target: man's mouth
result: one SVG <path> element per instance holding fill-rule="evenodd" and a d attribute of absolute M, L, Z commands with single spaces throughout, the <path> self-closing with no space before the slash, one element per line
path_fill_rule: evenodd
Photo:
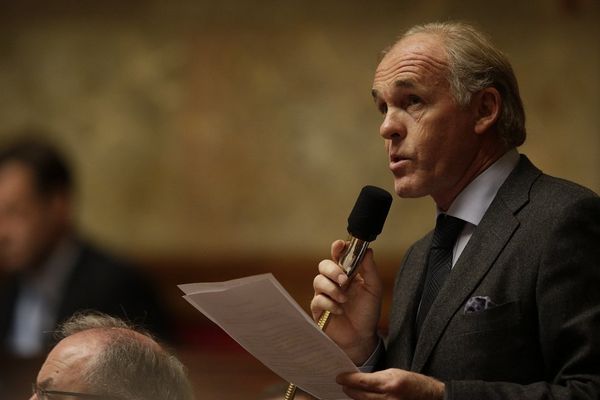
<path fill-rule="evenodd" d="M 392 164 L 403 161 L 409 160 L 409 158 L 403 155 L 397 154 L 391 154 L 389 158 L 390 158 L 390 163 Z"/>
<path fill-rule="evenodd" d="M 393 172 L 400 168 L 405 164 L 409 162 L 410 160 L 409 158 L 402 155 L 390 155 L 389 159 L 390 157 L 389 169 Z"/>

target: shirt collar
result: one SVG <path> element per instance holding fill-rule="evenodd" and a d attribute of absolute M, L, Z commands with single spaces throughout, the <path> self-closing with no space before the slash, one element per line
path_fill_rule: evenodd
<path fill-rule="evenodd" d="M 495 197 L 497 192 L 508 176 L 516 166 L 519 160 L 520 156 L 516 149 L 511 149 L 478 176 L 462 190 L 453 202 L 446 214 L 462 219 L 476 226 L 478 225 Z"/>

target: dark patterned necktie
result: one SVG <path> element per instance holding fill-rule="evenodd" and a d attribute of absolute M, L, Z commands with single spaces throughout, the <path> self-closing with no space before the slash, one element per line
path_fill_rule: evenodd
<path fill-rule="evenodd" d="M 445 214 L 440 214 L 437 219 L 432 241 L 427 261 L 427 270 L 420 305 L 417 316 L 416 332 L 418 337 L 420 333 L 423 322 L 440 289 L 445 281 L 452 268 L 452 257 L 454 245 L 458 236 L 464 227 L 465 221 Z"/>

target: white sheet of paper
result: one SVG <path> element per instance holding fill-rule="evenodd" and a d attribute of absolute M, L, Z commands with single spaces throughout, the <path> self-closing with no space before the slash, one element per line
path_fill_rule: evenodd
<path fill-rule="evenodd" d="M 272 274 L 262 274 L 224 282 L 186 284 L 177 286 L 185 293 L 184 298 L 221 328 L 250 353 L 283 379 L 296 385 L 319 399 L 328 400 L 336 400 L 349 399 L 335 381 L 335 377 L 342 372 L 359 371 L 343 351 L 326 335 L 317 326 L 279 283 Z"/>

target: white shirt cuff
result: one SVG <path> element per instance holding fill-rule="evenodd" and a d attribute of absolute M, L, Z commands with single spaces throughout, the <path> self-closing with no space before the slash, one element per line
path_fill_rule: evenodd
<path fill-rule="evenodd" d="M 385 350 L 383 341 L 380 337 L 378 343 L 375 349 L 371 355 L 359 369 L 362 372 L 369 373 L 374 371 L 378 361 L 383 355 Z"/>

